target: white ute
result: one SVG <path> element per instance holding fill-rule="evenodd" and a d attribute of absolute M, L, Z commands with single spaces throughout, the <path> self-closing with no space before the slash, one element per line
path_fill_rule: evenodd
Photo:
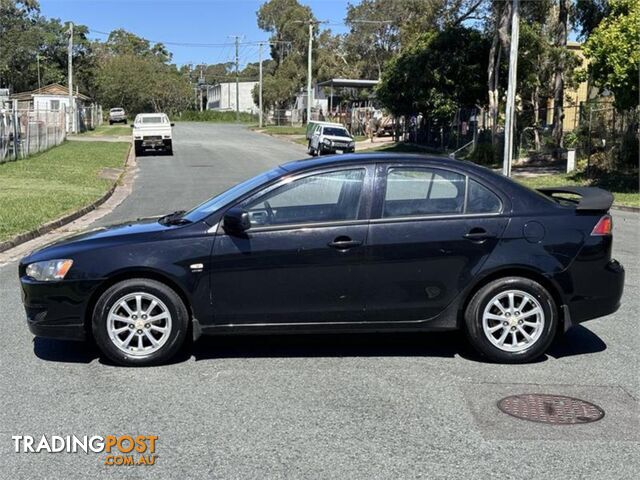
<path fill-rule="evenodd" d="M 132 125 L 133 133 L 132 133 L 136 156 L 141 156 L 145 149 L 161 149 L 171 155 L 172 153 L 172 128 L 174 124 L 170 122 L 168 116 L 163 113 L 146 113 L 137 115 Z"/>

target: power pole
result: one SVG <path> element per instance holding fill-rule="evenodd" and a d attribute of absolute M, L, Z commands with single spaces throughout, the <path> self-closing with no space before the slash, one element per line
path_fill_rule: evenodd
<path fill-rule="evenodd" d="M 235 62 L 236 84 L 236 122 L 239 122 L 239 36 L 235 36 Z"/>
<path fill-rule="evenodd" d="M 262 61 L 263 42 L 260 42 L 259 45 L 259 128 L 262 128 L 263 124 L 263 59 Z"/>
<path fill-rule="evenodd" d="M 308 62 L 307 95 L 307 124 L 311 119 L 312 85 L 312 53 L 313 31 L 313 19 L 309 19 L 309 24 L 308 26 L 309 30 L 308 53 Z"/>
<path fill-rule="evenodd" d="M 68 91 L 69 111 L 70 125 L 69 129 L 71 133 L 75 133 L 75 119 L 74 115 L 73 94 L 73 66 L 72 61 L 73 39 L 73 22 L 70 22 L 68 32 L 69 36 L 68 51 Z"/>
<path fill-rule="evenodd" d="M 510 177 L 513 152 L 514 126 L 515 114 L 515 101 L 517 81 L 517 65 L 519 37 L 519 0 L 512 0 L 511 34 L 510 49 L 508 84 L 506 107 L 505 132 L 503 167 L 503 175 Z"/>
<path fill-rule="evenodd" d="M 201 63 L 200 68 L 200 75 L 198 83 L 199 95 L 199 109 L 201 113 L 203 110 L 203 93 L 204 79 L 203 70 L 203 66 Z"/>
<path fill-rule="evenodd" d="M 41 83 L 40 66 L 40 57 L 39 52 L 36 57 L 37 59 L 37 65 L 38 83 L 38 89 L 42 88 L 41 87 Z"/>

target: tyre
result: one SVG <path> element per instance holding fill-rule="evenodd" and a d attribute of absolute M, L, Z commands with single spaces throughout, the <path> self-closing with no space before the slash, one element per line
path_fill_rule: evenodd
<path fill-rule="evenodd" d="M 142 146 L 142 142 L 140 141 L 135 141 L 134 144 L 135 153 L 136 157 L 142 156 L 144 152 L 144 150 Z"/>
<path fill-rule="evenodd" d="M 92 320 L 92 331 L 96 343 L 104 355 L 117 364 L 128 366 L 141 366 L 156 365 L 164 363 L 173 357 L 184 343 L 188 332 L 189 316 L 186 307 L 176 292 L 163 283 L 148 279 L 131 279 L 117 283 L 105 291 L 99 299 L 94 309 Z"/>
<path fill-rule="evenodd" d="M 504 363 L 521 363 L 534 360 L 544 354 L 553 340 L 557 327 L 558 317 L 556 305 L 550 293 L 539 283 L 523 277 L 505 277 L 491 282 L 481 288 L 474 294 L 465 311 L 465 330 L 470 343 L 480 353 L 492 361 Z"/>
<path fill-rule="evenodd" d="M 113 124 L 113 122 L 111 121 L 109 121 L 109 125 L 112 126 Z"/>
<path fill-rule="evenodd" d="M 168 155 L 173 155 L 172 142 L 171 140 L 167 141 L 166 140 L 164 147 L 165 145 L 165 150 Z"/>

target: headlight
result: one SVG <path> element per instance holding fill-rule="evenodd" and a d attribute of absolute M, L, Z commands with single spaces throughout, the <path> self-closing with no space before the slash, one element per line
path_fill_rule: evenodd
<path fill-rule="evenodd" d="M 332 143 L 330 139 L 324 139 L 323 142 L 325 145 L 331 145 L 331 143 Z"/>
<path fill-rule="evenodd" d="M 58 281 L 63 279 L 73 264 L 73 260 L 69 259 L 59 259 L 57 260 L 52 260 L 32 263 L 27 266 L 26 271 L 26 275 L 38 281 Z"/>
<path fill-rule="evenodd" d="M 355 145 L 355 141 L 350 141 L 348 145 L 350 147 L 354 147 Z"/>

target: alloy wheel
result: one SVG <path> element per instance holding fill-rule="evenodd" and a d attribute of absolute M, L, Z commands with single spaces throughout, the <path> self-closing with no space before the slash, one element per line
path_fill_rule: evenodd
<path fill-rule="evenodd" d="M 483 331 L 488 340 L 498 349 L 508 352 L 519 352 L 529 348 L 541 337 L 544 328 L 545 318 L 543 308 L 537 299 L 529 293 L 519 290 L 507 290 L 496 295 L 487 303 L 482 316 L 482 323 Z"/>
<path fill-rule="evenodd" d="M 141 357 L 149 355 L 159 350 L 167 341 L 171 332 L 172 321 L 170 312 L 164 302 L 154 295 L 146 292 L 135 292 L 126 295 L 115 301 L 107 316 L 107 332 L 112 343 L 120 350 L 131 356 Z"/>

